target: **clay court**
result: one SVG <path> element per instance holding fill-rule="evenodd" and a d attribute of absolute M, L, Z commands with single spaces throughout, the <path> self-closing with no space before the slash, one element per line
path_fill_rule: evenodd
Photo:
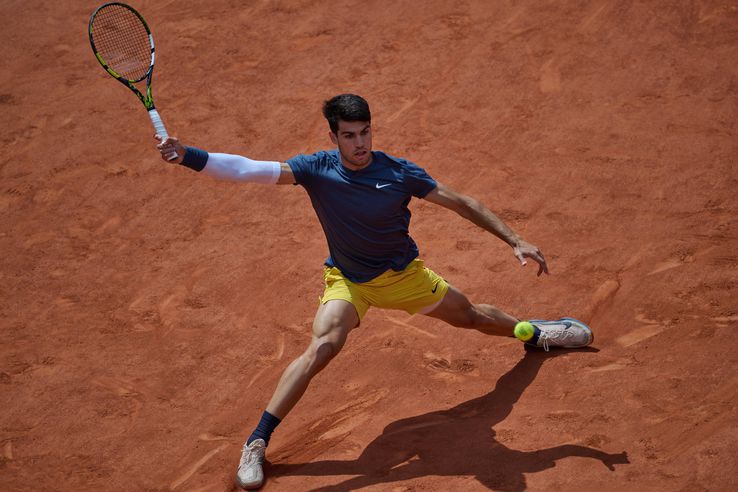
<path fill-rule="evenodd" d="M 415 161 L 441 182 L 479 199 L 546 254 L 552 274 L 537 279 L 535 264 L 522 268 L 505 244 L 451 212 L 421 200 L 413 200 L 411 232 L 427 265 L 478 302 L 492 303 L 521 318 L 580 317 L 596 331 L 589 350 L 527 350 L 515 339 L 489 337 L 402 312 L 371 310 L 339 356 L 314 380 L 303 400 L 279 427 L 268 448 L 265 491 L 300 490 L 450 491 L 595 490 L 734 491 L 738 480 L 738 353 L 735 349 L 738 303 L 738 4 L 733 1 L 269 1 L 138 1 L 134 4 L 152 25 L 157 51 L 153 88 L 158 108 L 170 132 L 192 146 L 277 161 L 331 147 L 320 104 L 338 92 L 364 95 L 372 106 L 375 149 Z M 0 323 L 0 490 L 122 490 L 231 491 L 242 445 L 261 414 L 283 370 L 308 344 L 328 247 L 303 188 L 219 182 L 160 160 L 146 113 L 133 95 L 103 71 L 92 55 L 86 33 L 89 15 L 98 4 L 90 1 L 2 2 L 4 24 L 0 100 L 4 123 L 0 169 Z"/>

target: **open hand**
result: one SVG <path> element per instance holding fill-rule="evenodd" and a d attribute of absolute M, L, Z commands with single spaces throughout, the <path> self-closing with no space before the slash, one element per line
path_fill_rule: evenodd
<path fill-rule="evenodd" d="M 548 268 L 544 256 L 537 247 L 525 241 L 521 240 L 514 248 L 514 253 L 523 267 L 528 264 L 526 258 L 530 258 L 537 262 L 539 266 L 537 276 L 539 276 L 543 273 L 549 274 Z"/>

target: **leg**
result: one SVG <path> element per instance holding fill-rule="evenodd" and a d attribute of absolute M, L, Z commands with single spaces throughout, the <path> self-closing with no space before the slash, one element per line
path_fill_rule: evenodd
<path fill-rule="evenodd" d="M 333 300 L 321 305 L 316 315 L 313 325 L 313 335 L 311 343 L 303 354 L 292 362 L 285 370 L 269 403 L 266 410 L 280 419 L 284 418 L 300 399 L 306 390 L 312 378 L 325 367 L 342 348 L 350 331 L 359 324 L 359 318 L 355 308 L 351 303 L 343 300 Z"/>
<path fill-rule="evenodd" d="M 454 326 L 475 329 L 486 334 L 500 336 L 512 336 L 515 325 L 519 320 L 491 305 L 485 304 L 472 304 L 463 293 L 450 284 L 448 290 L 440 305 L 425 315 L 442 320 Z"/>
<path fill-rule="evenodd" d="M 263 483 L 264 478 L 262 465 L 269 436 L 276 426 L 296 404 L 305 392 L 312 378 L 325 367 L 342 348 L 350 331 L 359 324 L 359 318 L 356 309 L 352 304 L 344 300 L 331 300 L 320 306 L 314 320 L 312 340 L 306 351 L 286 368 L 268 405 L 262 421 L 244 446 L 236 477 L 237 484 L 244 489 L 260 488 Z M 261 428 L 263 422 L 265 427 Z"/>

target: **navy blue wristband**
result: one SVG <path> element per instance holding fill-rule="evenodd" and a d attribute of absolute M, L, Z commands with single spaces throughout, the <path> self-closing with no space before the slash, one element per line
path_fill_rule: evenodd
<path fill-rule="evenodd" d="M 185 166 L 198 172 L 202 171 L 205 167 L 209 156 L 208 152 L 195 147 L 184 146 L 186 151 L 181 165 Z"/>

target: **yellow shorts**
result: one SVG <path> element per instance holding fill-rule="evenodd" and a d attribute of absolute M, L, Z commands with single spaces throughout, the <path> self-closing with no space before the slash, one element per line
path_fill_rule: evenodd
<path fill-rule="evenodd" d="M 370 306 L 388 309 L 398 309 L 414 314 L 440 303 L 448 290 L 448 284 L 443 278 L 424 266 L 423 261 L 416 258 L 401 272 L 390 270 L 367 282 L 361 283 L 355 283 L 345 278 L 339 269 L 334 267 L 325 267 L 324 272 L 325 290 L 320 300 L 323 304 L 331 300 L 346 300 L 355 306 L 360 320 L 363 318 Z"/>

